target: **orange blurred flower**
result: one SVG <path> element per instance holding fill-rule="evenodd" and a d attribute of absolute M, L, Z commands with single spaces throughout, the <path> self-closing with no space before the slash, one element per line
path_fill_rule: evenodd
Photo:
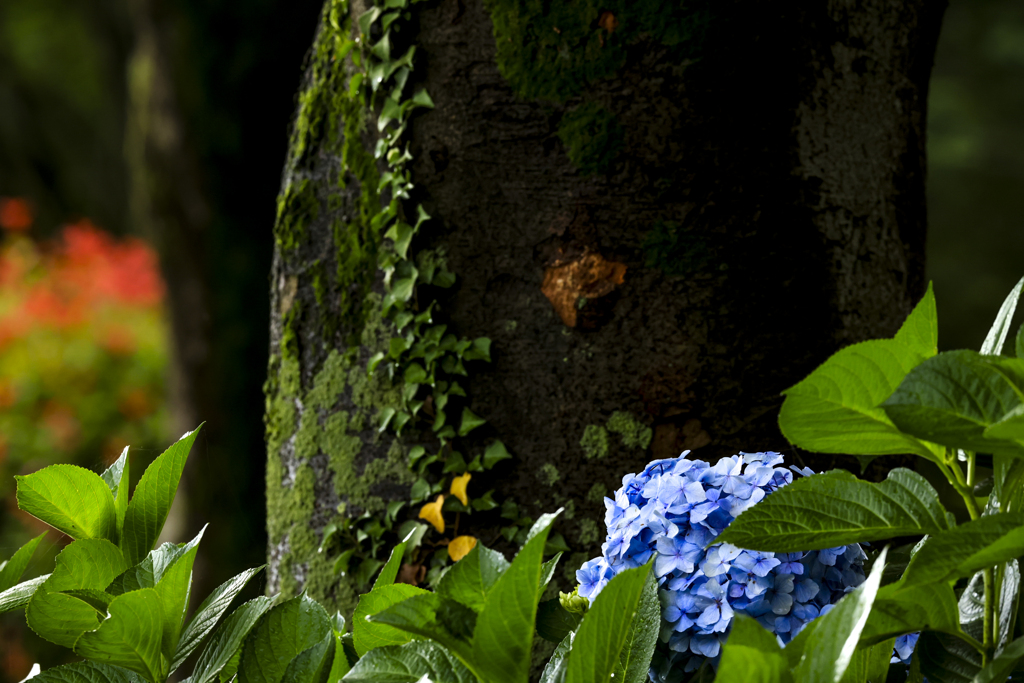
<path fill-rule="evenodd" d="M 22 198 L 0 198 L 0 227 L 12 231 L 23 231 L 28 229 L 32 225 L 34 218 L 32 208 L 28 201 Z"/>

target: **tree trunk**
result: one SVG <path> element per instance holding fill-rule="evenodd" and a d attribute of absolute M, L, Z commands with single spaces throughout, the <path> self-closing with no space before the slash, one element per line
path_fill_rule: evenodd
<path fill-rule="evenodd" d="M 391 26 L 391 55 L 417 46 L 403 100 L 424 87 L 436 106 L 413 115 L 406 131 L 413 189 L 399 211 L 415 220 L 417 203 L 431 216 L 412 240 L 412 252 L 445 262 L 458 279 L 450 290 L 421 284 L 405 307 L 417 313 L 435 299 L 434 317 L 465 338 L 491 338 L 492 363 L 469 362 L 465 404 L 488 423 L 451 443 L 467 462 L 499 438 L 514 458 L 471 475 L 470 498 L 495 488 L 494 500 L 519 505 L 468 516 L 447 513 L 446 535 L 429 532 L 425 548 L 461 533 L 512 550 L 499 529 L 564 505 L 560 530 L 571 550 L 562 586 L 581 561 L 600 552 L 604 496 L 648 461 L 690 449 L 698 459 L 769 449 L 793 453 L 775 426 L 781 393 L 843 344 L 893 334 L 923 291 L 925 114 L 927 85 L 944 4 L 923 2 L 734 3 L 686 4 L 670 1 L 535 3 L 518 0 L 430 0 Z M 271 358 L 267 394 L 270 590 L 291 595 L 305 587 L 315 597 L 346 611 L 352 607 L 360 574 L 335 575 L 334 559 L 358 541 L 344 541 L 344 526 L 388 519 L 387 502 L 419 499 L 396 515 L 415 517 L 425 499 L 406 461 L 414 445 L 453 461 L 430 429 L 437 405 L 428 401 L 397 438 L 379 419 L 401 408 L 402 376 L 367 368 L 397 333 L 393 314 L 381 314 L 388 286 L 378 260 L 395 250 L 374 218 L 392 197 L 376 189 L 389 164 L 374 157 L 380 108 L 367 107 L 349 79 L 378 63 L 381 19 L 370 24 L 358 66 L 343 55 L 366 7 L 328 0 L 300 97 L 279 204 L 272 282 Z M 463 469 L 455 462 L 447 474 L 429 469 L 427 479 L 444 487 Z M 795 462 L 825 469 L 834 460 L 795 453 Z M 409 559 L 409 578 L 430 561 L 423 550 Z M 372 535 L 352 555 L 373 560 Z M 317 552 L 329 524 L 341 529 Z"/>

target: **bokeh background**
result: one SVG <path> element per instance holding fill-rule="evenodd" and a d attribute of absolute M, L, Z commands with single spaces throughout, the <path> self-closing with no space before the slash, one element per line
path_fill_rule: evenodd
<path fill-rule="evenodd" d="M 304 58 L 320 11 L 320 0 L 1 0 L 0 5 L 0 561 L 37 532 L 37 523 L 16 511 L 12 477 L 55 462 L 70 462 L 99 470 L 131 443 L 133 479 L 178 434 L 206 421 L 165 536 L 179 541 L 211 521 L 196 570 L 199 595 L 241 569 L 264 561 L 262 386 L 266 365 L 271 229 L 287 131 Z M 978 347 L 1001 300 L 1024 271 L 1024 4 L 1016 0 L 951 0 L 941 37 L 930 94 L 928 271 L 938 291 L 941 348 Z M 60 653 L 32 634 L 17 613 L 0 617 L 0 683 L 20 681 L 34 661 L 56 664 Z M 53 533 L 37 559 L 40 574 L 62 545 Z"/>

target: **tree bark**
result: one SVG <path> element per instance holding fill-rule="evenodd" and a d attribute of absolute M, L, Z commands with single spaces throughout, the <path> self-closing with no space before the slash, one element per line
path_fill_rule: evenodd
<path fill-rule="evenodd" d="M 535 16 L 518 0 L 435 0 L 414 6 L 410 42 L 417 46 L 412 87 L 425 86 L 436 107 L 415 115 L 409 127 L 413 196 L 432 218 L 412 244 L 443 256 L 459 280 L 451 290 L 418 289 L 416 303 L 438 296 L 438 317 L 463 336 L 491 338 L 493 363 L 472 368 L 466 387 L 472 411 L 489 421 L 458 448 L 471 456 L 499 437 L 515 457 L 470 481 L 476 496 L 494 487 L 496 500 L 514 500 L 529 518 L 565 505 L 560 528 L 571 550 L 567 570 L 599 552 L 603 497 L 652 458 L 673 457 L 685 449 L 708 461 L 739 451 L 780 450 L 819 470 L 836 460 L 794 452 L 775 426 L 781 393 L 842 345 L 893 334 L 924 290 L 924 138 L 928 80 L 944 4 L 925 2 L 730 3 L 694 6 L 657 2 L 555 4 Z M 366 204 L 385 205 L 370 187 L 387 166 L 371 157 L 377 138 L 376 114 L 342 96 L 358 67 L 349 62 L 333 81 L 322 76 L 331 16 L 341 16 L 341 4 L 329 0 L 307 73 L 280 196 L 272 281 L 271 363 L 267 387 L 269 590 L 293 594 L 302 589 L 342 610 L 351 609 L 356 591 L 352 579 L 335 575 L 329 552 L 317 553 L 326 526 L 362 515 L 383 516 L 386 502 L 408 500 L 411 480 L 404 458 L 414 444 L 435 448 L 428 429 L 410 429 L 400 438 L 376 428 L 378 413 L 396 400 L 397 384 L 366 366 L 395 332 L 379 308 L 385 285 L 376 258 L 382 239 L 365 225 Z M 490 545 L 502 523 L 496 513 L 473 517 L 468 531 Z M 336 96 L 319 126 L 309 124 L 310 104 L 325 89 Z M 360 34 L 355 19 L 341 28 Z M 366 9 L 352 2 L 352 18 Z"/>

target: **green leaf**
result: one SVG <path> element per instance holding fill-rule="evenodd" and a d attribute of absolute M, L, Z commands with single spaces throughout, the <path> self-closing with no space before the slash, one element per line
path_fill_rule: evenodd
<path fill-rule="evenodd" d="M 117 539 L 109 539 L 118 544 L 122 531 L 129 501 L 129 446 L 123 449 L 121 456 L 102 473 L 101 477 L 108 487 L 114 499 L 114 503 L 117 533 Z"/>
<path fill-rule="evenodd" d="M 46 532 L 31 540 L 17 550 L 9 560 L 0 564 L 0 594 L 15 586 L 20 581 L 23 574 L 42 539 L 46 536 Z"/>
<path fill-rule="evenodd" d="M 1004 513 L 984 516 L 964 524 L 928 537 L 910 562 L 903 578 L 903 585 L 907 587 L 926 583 L 945 582 L 972 576 L 977 571 L 1011 560 L 1024 554 L 1024 513 Z"/>
<path fill-rule="evenodd" d="M 861 636 L 861 645 L 873 645 L 903 635 L 924 630 L 939 631 L 954 634 L 959 632 L 959 615 L 956 597 L 951 586 L 944 583 L 922 585 L 906 589 L 899 583 L 885 586 L 879 589 L 866 625 Z"/>
<path fill-rule="evenodd" d="M 395 546 L 387 562 L 382 569 L 377 579 L 374 584 L 373 590 L 393 584 L 399 572 L 406 547 L 406 543 L 402 542 Z"/>
<path fill-rule="evenodd" d="M 477 680 L 458 659 L 438 644 L 428 641 L 413 641 L 405 644 L 382 647 L 369 652 L 355 664 L 342 680 L 348 683 L 417 683 L 424 680 L 432 681 L 436 683 L 477 683 Z"/>
<path fill-rule="evenodd" d="M 93 607 L 60 591 L 84 589 L 104 591 L 112 579 L 124 570 L 125 562 L 119 550 L 109 541 L 101 539 L 87 539 L 70 543 L 56 558 L 54 571 L 35 593 L 28 604 L 26 611 L 26 622 L 37 634 L 54 643 L 71 649 L 80 635 L 99 626 L 99 615 Z"/>
<path fill-rule="evenodd" d="M 949 524 L 936 492 L 924 478 L 909 470 L 898 468 L 891 471 L 886 480 L 878 484 L 859 480 L 849 472 L 838 470 L 802 478 L 776 491 L 738 516 L 715 541 L 732 543 L 738 547 L 761 551 L 792 552 L 822 549 L 859 542 L 878 541 L 902 536 L 932 534 L 948 529 Z"/>
<path fill-rule="evenodd" d="M 244 571 L 218 586 L 201 604 L 182 633 L 171 664 L 171 671 L 176 670 L 216 626 L 218 622 L 227 611 L 235 598 L 253 577 L 264 568 L 258 567 Z"/>
<path fill-rule="evenodd" d="M 937 351 L 935 299 L 930 285 L 928 291 L 904 323 L 894 339 L 875 340 L 858 343 L 840 350 L 798 384 L 783 392 L 786 398 L 779 415 L 780 429 L 790 442 L 813 452 L 854 454 L 860 456 L 862 464 L 879 455 L 912 453 L 934 460 L 941 455 L 936 448 L 899 431 L 879 405 L 892 394 L 906 374 Z"/>
<path fill-rule="evenodd" d="M 282 677 L 282 682 L 293 683 L 327 683 L 327 677 L 334 659 L 334 649 L 335 637 L 333 632 L 327 632 L 318 643 L 300 653 L 289 662 Z"/>
<path fill-rule="evenodd" d="M 549 560 L 543 563 L 540 582 L 541 589 L 546 588 L 553 576 L 563 552 L 569 551 L 567 547 L 565 551 L 559 551 Z M 544 552 L 548 552 L 550 548 L 552 535 L 550 535 Z"/>
<path fill-rule="evenodd" d="M 786 659 L 774 635 L 762 627 L 753 618 L 738 613 L 734 618 L 729 638 L 723 650 L 718 670 L 719 680 L 747 683 L 791 683 L 792 679 Z"/>
<path fill-rule="evenodd" d="M 486 420 L 485 420 L 474 413 L 467 407 L 463 409 L 461 423 L 458 432 L 459 436 L 465 436 L 474 429 L 486 423 Z"/>
<path fill-rule="evenodd" d="M 646 683 L 652 657 L 658 638 L 661 622 L 661 607 L 658 595 L 658 584 L 652 570 L 648 576 L 639 600 L 633 609 L 628 620 L 628 628 L 625 642 L 619 652 L 618 660 L 611 680 L 629 683 Z"/>
<path fill-rule="evenodd" d="M 216 680 L 219 673 L 224 669 L 235 654 L 239 652 L 245 638 L 257 622 L 273 605 L 273 599 L 264 596 L 260 596 L 240 606 L 226 618 L 221 626 L 217 628 L 198 660 L 189 679 L 190 683 L 209 683 Z"/>
<path fill-rule="evenodd" d="M 149 552 L 145 558 L 138 564 L 129 568 L 116 577 L 107 587 L 106 591 L 115 595 L 119 595 L 142 588 L 150 588 L 155 587 L 165 574 L 190 548 L 188 544 L 176 544 L 168 542 Z"/>
<path fill-rule="evenodd" d="M 361 657 L 374 648 L 405 643 L 412 639 L 408 633 L 383 623 L 367 622 L 367 617 L 372 616 L 414 596 L 426 594 L 426 591 L 408 584 L 392 584 L 376 588 L 369 593 L 361 596 L 353 616 L 353 638 L 355 649 Z"/>
<path fill-rule="evenodd" d="M 1024 323 L 1022 323 L 1016 336 L 1015 345 L 1015 354 L 1017 358 L 1024 359 Z"/>
<path fill-rule="evenodd" d="M 1003 683 L 1014 670 L 1016 666 L 1024 657 L 1024 636 L 1011 642 L 1004 648 L 996 653 L 995 657 L 975 676 L 972 683 Z"/>
<path fill-rule="evenodd" d="M 1016 283 L 1016 284 L 1003 302 L 991 327 L 981 347 L 981 353 L 987 355 L 997 355 L 1001 353 L 1010 329 L 1010 325 L 1024 284 L 1024 277 Z"/>
<path fill-rule="evenodd" d="M 485 451 L 483 457 L 483 467 L 486 471 L 492 468 L 499 462 L 512 457 L 503 443 L 499 440 L 491 444 Z"/>
<path fill-rule="evenodd" d="M 540 602 L 538 609 L 536 628 L 538 635 L 550 642 L 560 643 L 579 626 L 579 622 L 576 616 L 565 609 L 558 598 Z"/>
<path fill-rule="evenodd" d="M 83 661 L 47 669 L 31 679 L 35 683 L 138 683 L 139 679 L 135 674 L 122 668 L 95 662 Z"/>
<path fill-rule="evenodd" d="M 38 589 L 51 575 L 44 575 L 21 583 L 6 590 L 0 593 L 0 614 L 20 608 L 28 604 L 32 597 Z"/>
<path fill-rule="evenodd" d="M 132 498 L 127 508 L 120 546 L 129 565 L 137 564 L 150 552 L 160 534 L 174 498 L 189 452 L 202 425 L 185 434 L 152 462 L 143 475 L 136 487 Z"/>
<path fill-rule="evenodd" d="M 531 529 L 528 539 L 508 569 L 499 577 L 487 594 L 484 607 L 477 620 L 473 636 L 474 653 L 480 653 L 471 668 L 478 677 L 491 683 L 524 683 L 528 681 L 533 637 L 537 608 L 541 592 L 540 582 L 543 553 L 547 537 L 560 510 L 554 514 L 543 514 Z"/>
<path fill-rule="evenodd" d="M 75 539 L 98 539 L 117 540 L 117 529 L 114 501 L 107 486 L 99 476 L 88 470 L 74 465 L 61 464 L 50 466 L 26 476 L 16 476 L 17 486 L 17 501 L 20 509 L 61 531 Z"/>
<path fill-rule="evenodd" d="M 945 634 L 926 632 L 921 635 L 915 650 L 914 659 L 920 661 L 921 673 L 931 683 L 970 683 L 981 670 L 981 655 L 972 647 L 960 638 Z"/>
<path fill-rule="evenodd" d="M 184 622 L 191 585 L 192 571 L 199 544 L 205 530 L 205 526 L 194 539 L 182 547 L 179 555 L 170 566 L 165 569 L 155 587 L 161 601 L 164 620 L 162 651 L 169 663 L 178 647 L 179 639 Z"/>
<path fill-rule="evenodd" d="M 319 642 L 325 633 L 331 632 L 331 621 L 325 610 L 314 600 L 303 593 L 278 605 L 262 616 L 245 641 L 238 671 L 238 683 L 282 683 L 288 664 L 298 655 Z"/>
<path fill-rule="evenodd" d="M 471 639 L 477 616 L 472 610 L 454 601 L 434 593 L 422 592 L 369 617 L 370 623 L 377 626 L 386 625 L 407 633 L 431 639 L 448 649 L 472 669 L 474 660 Z"/>
<path fill-rule="evenodd" d="M 796 680 L 813 681 L 823 683 L 840 683 L 857 647 L 879 588 L 888 549 L 883 549 L 874 563 L 866 581 L 855 590 L 842 598 L 830 612 L 807 625 L 785 650 Z"/>
<path fill-rule="evenodd" d="M 1020 578 L 1017 562 L 1013 561 L 999 566 L 997 574 L 1002 580 L 998 582 L 996 602 L 996 617 L 998 629 L 998 637 L 995 646 L 1000 647 L 1009 642 L 1013 635 L 1012 631 L 1016 616 Z M 971 580 L 961 594 L 958 603 L 960 627 L 962 631 L 980 641 L 983 639 L 983 629 L 985 605 L 984 590 L 984 575 L 979 571 Z"/>
<path fill-rule="evenodd" d="M 155 589 L 147 588 L 116 597 L 108 606 L 109 617 L 102 622 L 96 630 L 82 634 L 74 646 L 75 653 L 83 657 L 104 663 L 122 667 L 139 673 L 152 683 L 164 683 L 167 675 L 167 660 L 161 656 L 161 644 L 163 636 L 163 616 L 160 596 Z"/>
<path fill-rule="evenodd" d="M 568 662 L 566 683 L 587 683 L 591 681 L 625 680 L 629 683 L 637 681 L 638 672 L 646 676 L 660 623 L 660 607 L 656 592 L 656 582 L 652 580 L 652 564 L 622 571 L 608 583 L 585 615 L 574 639 Z M 636 652 L 626 652 L 632 646 L 636 647 Z"/>
<path fill-rule="evenodd" d="M 574 632 L 570 632 L 560 641 L 542 672 L 539 683 L 564 683 L 567 674 L 568 656 L 571 650 Z"/>
<path fill-rule="evenodd" d="M 991 453 L 999 452 L 1014 455 L 1024 455 L 1024 448 L 1016 444 L 983 436 L 986 428 L 1002 419 L 1006 414 L 1022 403 L 1011 384 L 980 354 L 966 349 L 941 353 L 924 362 L 909 373 L 894 393 L 881 405 L 890 419 L 904 432 L 949 447 Z"/>
<path fill-rule="evenodd" d="M 510 564 L 501 553 L 490 549 L 478 543 L 463 559 L 453 565 L 442 577 L 436 588 L 437 593 L 452 599 L 478 612 L 483 609 L 488 593 L 500 576 L 509 568 Z"/>
<path fill-rule="evenodd" d="M 105 618 L 109 604 L 116 596 L 99 590 L 91 589 L 75 589 L 73 590 L 61 591 L 61 593 L 74 597 L 90 605 Z"/>
<path fill-rule="evenodd" d="M 890 639 L 873 646 L 867 647 L 861 647 L 856 650 L 842 679 L 842 683 L 885 683 L 894 647 L 895 639 Z"/>

